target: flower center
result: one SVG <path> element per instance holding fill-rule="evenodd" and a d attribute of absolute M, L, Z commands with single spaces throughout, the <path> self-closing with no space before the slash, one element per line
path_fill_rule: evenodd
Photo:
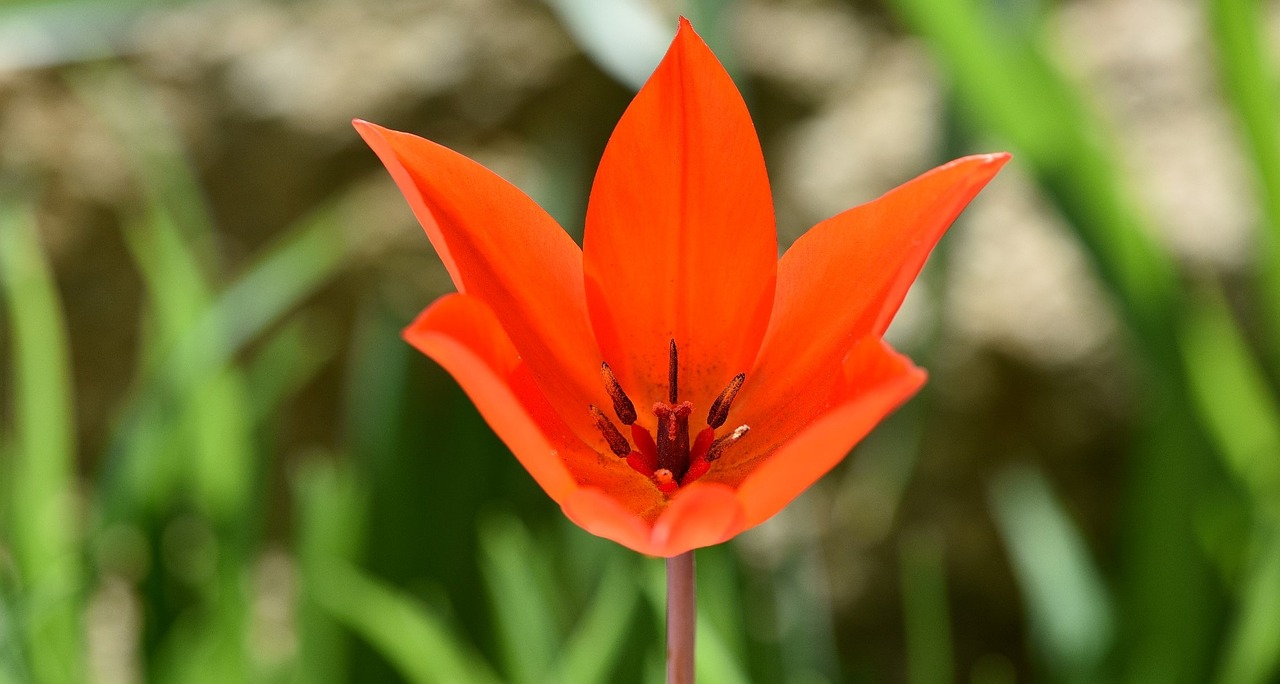
<path fill-rule="evenodd" d="M 612 401 L 615 415 L 626 426 L 630 426 L 631 440 L 627 439 L 608 416 L 595 405 L 588 406 L 596 425 L 614 454 L 625 459 L 632 468 L 649 478 L 660 491 L 669 494 L 705 475 L 713 463 L 731 446 L 748 433 L 750 427 L 743 425 L 719 437 L 714 433 L 726 423 L 733 400 L 745 381 L 745 372 L 735 375 L 709 408 L 705 427 L 690 441 L 689 420 L 694 408 L 692 403 L 678 400 L 678 351 L 673 339 L 669 347 L 668 398 L 653 404 L 652 411 L 658 422 L 654 435 L 636 423 L 638 415 L 633 403 L 623 390 L 607 362 L 602 362 L 601 371 L 606 389 Z"/>

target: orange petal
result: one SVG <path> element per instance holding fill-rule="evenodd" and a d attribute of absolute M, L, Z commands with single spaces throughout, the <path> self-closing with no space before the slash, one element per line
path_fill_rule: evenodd
<path fill-rule="evenodd" d="M 844 458 L 851 448 L 887 415 L 913 395 L 925 382 L 926 374 L 878 338 L 866 337 L 855 347 L 844 361 L 842 377 L 843 401 L 802 430 L 754 468 L 738 488 L 737 494 L 744 511 L 742 530 L 760 524 L 776 513 Z"/>
<path fill-rule="evenodd" d="M 935 169 L 895 189 L 880 198 L 823 221 L 797 240 L 779 262 L 777 297 L 766 337 L 735 410 L 737 418 L 753 425 L 785 418 L 791 422 L 775 427 L 785 436 L 818 415 L 834 381 L 832 369 L 837 368 L 853 339 L 883 333 L 936 242 L 970 201 L 1010 157 L 1006 153 L 965 157 Z"/>
<path fill-rule="evenodd" d="M 582 284 L 581 251 L 551 217 L 521 191 L 477 163 L 430 141 L 356 120 L 355 127 L 387 167 L 444 262 L 459 290 L 484 302 L 494 314 L 545 395 L 567 423 L 584 440 L 595 434 L 585 406 L 606 400 L 598 369 L 601 358 L 588 322 Z"/>
<path fill-rule="evenodd" d="M 576 446 L 562 438 L 566 430 L 539 391 L 520 370 L 522 365 L 517 353 L 493 314 L 483 302 L 471 295 L 453 294 L 439 299 L 424 311 L 404 332 L 405 339 L 438 363 L 455 378 L 493 430 L 554 501 L 563 502 L 577 487 L 559 453 Z M 551 437 L 561 437 L 560 444 L 552 444 Z M 587 449 L 586 445 L 578 444 L 577 450 Z"/>
<path fill-rule="evenodd" d="M 635 551 L 650 555 L 657 555 L 650 541 L 650 525 L 640 516 L 624 507 L 603 490 L 593 487 L 581 487 L 562 503 L 562 510 L 569 519 L 589 533 L 611 540 Z"/>
<path fill-rule="evenodd" d="M 697 482 L 689 486 L 682 488 L 655 523 L 651 535 L 651 555 L 672 557 L 693 549 L 714 545 L 725 541 L 744 529 L 744 513 L 740 502 L 733 489 L 721 484 Z"/>
<path fill-rule="evenodd" d="M 567 517 L 588 532 L 609 539 L 640 553 L 653 556 L 672 557 L 690 550 L 720 543 L 730 538 L 743 529 L 743 509 L 732 488 L 718 484 L 696 483 L 680 490 L 653 524 L 618 502 L 614 497 L 599 488 L 585 487 L 578 489 L 561 506 Z"/>
<path fill-rule="evenodd" d="M 726 72 L 685 20 L 681 20 L 679 32 L 661 63 L 623 115 L 606 147 L 590 196 L 584 241 L 587 302 L 598 344 L 629 393 L 641 404 L 666 398 L 669 338 L 677 341 L 681 363 L 681 397 L 705 409 L 733 375 L 746 370 L 758 350 L 772 302 L 777 262 L 775 226 L 769 185 L 758 140 L 744 102 Z"/>

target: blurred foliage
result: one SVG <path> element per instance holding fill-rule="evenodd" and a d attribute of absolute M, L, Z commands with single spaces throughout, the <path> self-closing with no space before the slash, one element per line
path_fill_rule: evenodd
<path fill-rule="evenodd" d="M 787 512 L 733 543 L 699 552 L 699 676 L 701 682 L 1178 682 L 1261 683 L 1280 678 L 1280 135 L 1274 2 L 1201 0 L 1213 88 L 1207 97 L 1229 117 L 1253 198 L 1254 247 L 1241 265 L 1204 264 L 1172 248 L 1132 173 L 1132 147 L 1083 82 L 1054 23 L 1089 3 L 926 0 L 804 2 L 505 0 L 377 4 L 384 24 L 361 30 L 355 3 L 185 2 L 30 0 L 0 7 L 0 175 L 0 682 L 657 682 L 662 678 L 662 566 L 573 528 L 531 482 L 444 373 L 401 342 L 397 329 L 448 285 L 386 179 L 344 123 L 355 114 L 421 132 L 476 155 L 523 187 L 577 233 L 593 166 L 614 121 L 669 41 L 675 9 L 691 18 L 747 92 L 776 182 L 783 242 L 799 218 L 815 219 L 789 161 L 812 121 L 841 108 L 843 61 L 899 79 L 894 56 L 923 47 L 933 64 L 904 87 L 927 91 L 939 137 L 888 135 L 897 162 L 867 159 L 866 186 L 950 153 L 1006 148 L 1043 211 L 1057 217 L 1119 327 L 1094 371 L 1126 385 L 1093 438 L 1071 428 L 1062 399 L 1082 370 L 989 350 L 958 363 L 959 325 L 928 307 L 902 343 L 936 372 L 934 385 Z M 917 296 L 947 307 L 946 282 L 966 265 L 951 238 L 942 243 Z M 855 110 L 857 128 L 866 124 L 892 97 Z M 775 33 L 792 41 L 781 56 L 757 39 Z M 393 47 L 383 31 L 404 29 L 411 49 Z M 965 393 L 974 377 L 987 377 L 986 400 Z"/>

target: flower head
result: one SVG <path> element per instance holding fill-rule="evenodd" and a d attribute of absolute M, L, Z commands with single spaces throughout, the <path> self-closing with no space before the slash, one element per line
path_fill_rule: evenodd
<path fill-rule="evenodd" d="M 410 203 L 458 289 L 429 306 L 405 331 L 406 339 L 451 372 L 488 422 L 544 490 L 584 529 L 646 554 L 668 556 L 721 542 L 771 517 L 836 464 L 875 424 L 918 390 L 926 375 L 881 338 L 934 243 L 1008 158 L 1006 153 L 968 157 L 943 165 L 871 202 L 818 223 L 778 259 L 770 189 L 757 137 L 743 100 L 722 66 L 684 20 L 669 51 L 624 114 L 607 145 L 591 191 L 581 249 L 550 216 L 519 190 L 476 163 L 432 142 L 361 121 L 354 122 Z"/>

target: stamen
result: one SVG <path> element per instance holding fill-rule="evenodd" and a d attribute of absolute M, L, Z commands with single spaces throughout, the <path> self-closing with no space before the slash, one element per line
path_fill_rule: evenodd
<path fill-rule="evenodd" d="M 709 462 L 717 460 L 727 448 L 731 446 L 748 433 L 750 429 L 748 425 L 741 425 L 731 433 L 714 441 L 709 448 L 705 459 Z"/>
<path fill-rule="evenodd" d="M 669 348 L 669 402 L 674 405 L 678 400 L 678 354 L 675 341 L 671 338 Z"/>
<path fill-rule="evenodd" d="M 633 403 L 626 394 L 607 362 L 602 362 L 601 371 L 606 389 L 613 403 L 615 413 L 624 425 L 633 425 L 637 419 L 637 413 Z"/>
<path fill-rule="evenodd" d="M 667 401 L 658 401 L 651 406 L 656 423 L 652 430 L 638 423 L 638 413 L 609 364 L 602 361 L 600 368 L 606 391 L 612 401 L 614 414 L 630 431 L 630 438 L 609 417 L 594 404 L 588 406 L 594 422 L 612 452 L 625 461 L 630 468 L 647 477 L 663 493 L 669 495 L 707 475 L 724 452 L 744 437 L 751 429 L 745 424 L 716 439 L 716 431 L 726 423 L 734 401 L 745 382 L 746 373 L 734 375 L 712 403 L 707 415 L 707 427 L 698 430 L 695 438 L 690 433 L 690 419 L 694 406 L 690 401 L 679 401 L 679 356 L 676 342 L 673 337 L 669 341 Z"/>
<path fill-rule="evenodd" d="M 647 458 L 655 463 L 650 472 L 657 467 L 657 449 L 653 438 L 647 429 L 638 424 L 632 424 L 631 429 L 632 439 L 635 445 L 636 450 L 644 454 Z"/>
<path fill-rule="evenodd" d="M 620 457 L 627 457 L 632 451 L 630 444 L 608 417 L 597 407 L 593 404 L 588 406 L 597 428 L 601 432 L 613 453 Z"/>
<path fill-rule="evenodd" d="M 705 458 L 714 439 L 714 430 L 709 427 L 699 432 L 691 445 L 690 462 L 689 467 L 681 479 L 681 486 L 685 486 L 699 479 L 709 471 L 711 463 Z"/>
<path fill-rule="evenodd" d="M 695 438 L 691 447 L 691 464 L 700 461 L 704 461 L 707 453 L 715 438 L 714 431 L 712 428 L 708 427 L 699 432 Z"/>
<path fill-rule="evenodd" d="M 626 459 L 628 464 L 635 470 L 646 477 L 652 477 L 657 468 L 656 458 L 652 454 L 637 450 L 631 453 Z"/>
<path fill-rule="evenodd" d="M 709 410 L 707 421 L 708 426 L 712 428 L 720 428 L 727 419 L 732 403 L 745 380 L 745 373 L 739 373 L 732 378 L 729 383 L 721 393 L 714 401 Z"/>

